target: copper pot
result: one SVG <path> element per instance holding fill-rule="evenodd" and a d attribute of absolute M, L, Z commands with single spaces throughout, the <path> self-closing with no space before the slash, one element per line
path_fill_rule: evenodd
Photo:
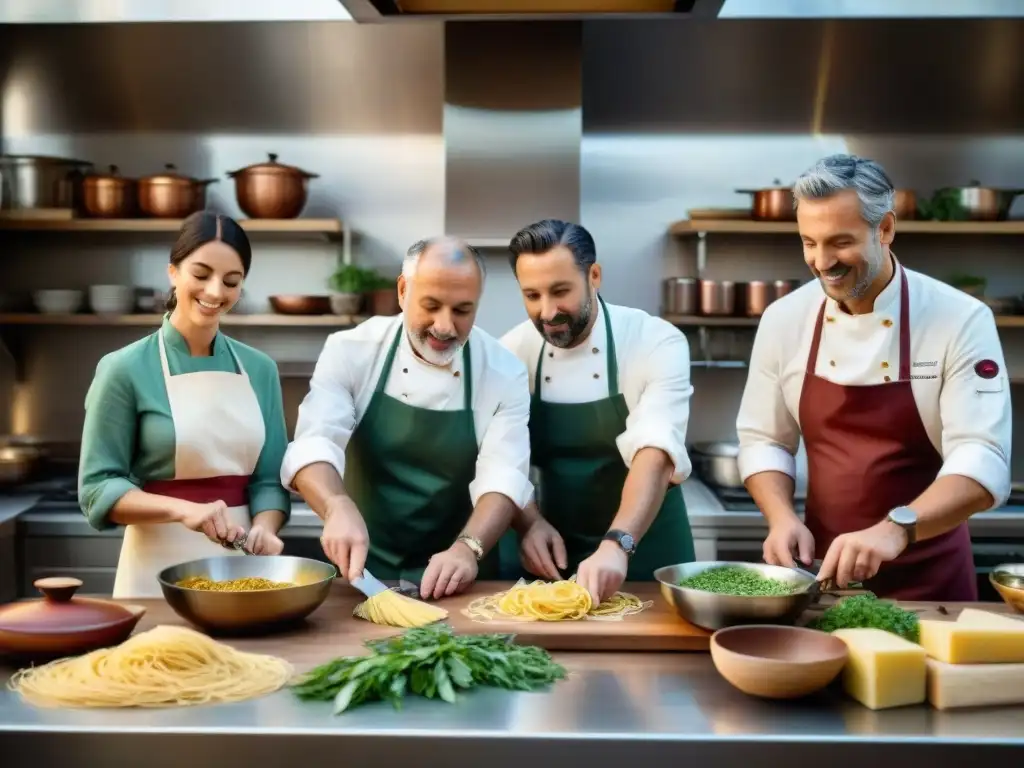
<path fill-rule="evenodd" d="M 777 280 L 773 281 L 751 281 L 743 285 L 742 301 L 738 306 L 738 314 L 750 317 L 760 317 L 771 303 L 781 298 L 799 287 L 799 281 L 793 280 Z"/>
<path fill-rule="evenodd" d="M 77 655 L 100 648 L 118 645 L 129 637 L 145 611 L 145 607 L 126 605 L 104 600 L 74 597 L 74 593 L 83 585 L 79 579 L 54 577 L 39 579 L 33 583 L 46 597 L 42 600 L 14 603 L 0 608 L 0 654 L 9 654 L 18 657 L 42 658 Z"/>
<path fill-rule="evenodd" d="M 269 297 L 269 301 L 275 313 L 291 315 L 326 315 L 332 313 L 330 297 L 325 295 L 275 295 Z"/>
<path fill-rule="evenodd" d="M 916 195 L 913 190 L 901 189 L 896 189 L 894 196 L 893 209 L 897 220 L 912 220 L 916 218 L 917 214 L 917 206 Z"/>
<path fill-rule="evenodd" d="M 164 173 L 145 177 L 138 181 L 138 198 L 139 208 L 144 215 L 156 218 L 180 219 L 198 211 L 204 210 L 206 205 L 206 187 L 218 180 L 214 179 L 200 180 L 178 174 L 173 164 L 166 164 Z"/>
<path fill-rule="evenodd" d="M 108 174 L 89 174 L 82 180 L 82 209 L 86 216 L 97 218 L 130 218 L 135 214 L 137 202 L 137 185 L 135 180 L 121 177 L 117 166 L 110 165 Z"/>
<path fill-rule="evenodd" d="M 742 194 L 749 194 L 753 196 L 752 209 L 752 219 L 766 221 L 791 221 L 795 220 L 794 196 L 791 187 L 781 186 L 781 182 L 776 178 L 774 187 L 755 190 L 736 190 Z"/>
<path fill-rule="evenodd" d="M 1008 218 L 1010 209 L 1016 197 L 1024 193 L 1023 189 L 1005 189 L 984 187 L 977 181 L 972 181 L 969 186 L 953 189 L 960 205 L 969 220 L 982 221 L 1002 221 Z"/>
<path fill-rule="evenodd" d="M 290 219 L 298 217 L 306 205 L 308 193 L 308 180 L 319 176 L 295 167 L 278 163 L 276 154 L 268 153 L 269 162 L 252 165 L 237 171 L 229 172 L 228 176 L 235 179 L 236 197 L 240 208 L 248 217 L 256 219 Z"/>
<path fill-rule="evenodd" d="M 736 285 L 733 281 L 700 280 L 700 314 L 718 316 L 733 315 L 736 308 Z"/>

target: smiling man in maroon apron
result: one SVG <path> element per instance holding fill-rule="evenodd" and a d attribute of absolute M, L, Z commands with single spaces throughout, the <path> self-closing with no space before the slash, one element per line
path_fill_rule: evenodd
<path fill-rule="evenodd" d="M 378 579 L 419 583 L 422 597 L 450 595 L 463 590 L 475 580 L 497 578 L 497 552 L 492 550 L 517 509 L 527 503 L 533 491 L 529 478 L 529 392 L 524 367 L 498 341 L 473 325 L 483 287 L 483 262 L 467 244 L 444 237 L 411 247 L 397 285 L 403 313 L 393 317 L 374 317 L 354 329 L 331 334 L 321 354 L 282 466 L 282 482 L 297 489 L 325 523 L 322 541 L 325 552 L 347 578 L 359 577 L 365 567 Z"/>
<path fill-rule="evenodd" d="M 798 225 L 806 262 L 817 279 L 770 306 L 760 322 L 737 424 L 740 445 L 739 466 L 747 488 L 770 524 L 763 555 L 768 563 L 787 565 L 823 557 L 818 579 L 835 578 L 840 587 L 857 580 L 880 596 L 922 600 L 977 600 L 977 588 L 967 521 L 972 514 L 1004 504 L 1010 491 L 1011 405 L 1003 355 L 992 312 L 980 301 L 937 280 L 902 267 L 890 249 L 896 233 L 892 183 L 878 163 L 848 155 L 826 157 L 798 179 L 795 188 Z M 795 455 L 802 435 L 807 454 L 808 482 L 804 522 L 794 512 Z"/>

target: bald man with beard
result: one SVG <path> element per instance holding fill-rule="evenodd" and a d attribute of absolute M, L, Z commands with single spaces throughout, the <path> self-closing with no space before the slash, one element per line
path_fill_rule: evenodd
<path fill-rule="evenodd" d="M 300 408 L 295 435 L 282 464 L 282 483 L 297 491 L 324 521 L 322 543 L 326 554 L 351 581 L 369 572 L 380 579 L 418 583 L 423 599 L 460 593 L 476 579 L 498 578 L 497 543 L 516 512 L 528 503 L 534 491 L 529 479 L 529 387 L 524 365 L 498 341 L 474 325 L 485 277 L 484 262 L 465 241 L 444 237 L 416 243 L 408 251 L 397 285 L 402 314 L 394 317 L 374 317 L 355 328 L 330 335 L 320 356 L 308 392 Z"/>

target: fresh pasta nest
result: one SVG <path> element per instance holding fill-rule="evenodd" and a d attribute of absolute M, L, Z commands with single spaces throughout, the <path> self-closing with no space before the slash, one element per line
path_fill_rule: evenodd
<path fill-rule="evenodd" d="M 240 701 L 268 694 L 282 688 L 292 677 L 293 669 L 287 661 L 273 656 L 241 652 L 189 628 L 161 625 L 132 637 L 115 647 L 97 650 L 83 656 L 58 660 L 41 666 L 19 670 L 7 684 L 27 702 L 40 707 L 105 708 L 186 706 Z"/>
<path fill-rule="evenodd" d="M 404 628 L 412 628 L 421 627 L 448 618 L 447 610 L 407 596 L 391 590 L 387 590 L 369 598 L 355 607 L 353 615 L 376 624 Z"/>
<path fill-rule="evenodd" d="M 508 590 L 493 595 L 477 598 L 462 613 L 475 621 L 484 622 L 508 620 L 525 621 L 621 620 L 627 616 L 639 613 L 651 606 L 653 601 L 644 602 L 634 595 L 619 591 L 599 605 L 594 606 L 590 595 L 573 577 L 567 580 L 548 582 L 538 580 L 531 582 L 521 579 Z"/>

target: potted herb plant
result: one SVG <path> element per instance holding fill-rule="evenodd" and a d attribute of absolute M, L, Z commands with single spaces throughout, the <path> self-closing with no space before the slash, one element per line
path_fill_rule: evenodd
<path fill-rule="evenodd" d="M 331 296 L 331 304 L 332 312 L 337 315 L 356 315 L 361 311 L 367 287 L 375 277 L 375 273 L 357 266 L 349 264 L 340 266 L 336 272 L 329 279 L 329 285 L 334 292 Z"/>

